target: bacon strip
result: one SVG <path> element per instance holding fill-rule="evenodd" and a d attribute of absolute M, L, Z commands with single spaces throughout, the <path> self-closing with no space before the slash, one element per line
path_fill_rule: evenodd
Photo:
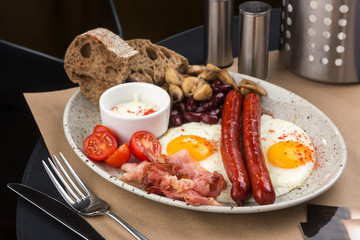
<path fill-rule="evenodd" d="M 133 163 L 126 163 L 120 168 L 127 173 L 122 176 L 121 180 L 129 182 L 133 182 L 141 184 L 147 192 L 165 196 L 177 200 L 183 200 L 194 206 L 203 205 L 212 205 L 221 206 L 221 204 L 214 199 L 219 196 L 226 183 L 221 174 L 215 171 L 211 173 L 201 167 L 201 165 L 191 157 L 187 150 L 182 150 L 169 157 L 169 156 L 146 150 L 145 152 L 150 160 L 150 162 L 144 161 L 139 164 Z"/>

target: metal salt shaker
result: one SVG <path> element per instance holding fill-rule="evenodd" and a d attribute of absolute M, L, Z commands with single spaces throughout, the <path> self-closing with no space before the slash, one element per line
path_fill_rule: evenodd
<path fill-rule="evenodd" d="M 211 63 L 219 67 L 227 67 L 231 65 L 233 61 L 232 48 L 232 23 L 231 25 L 233 14 L 233 0 L 205 0 L 205 13 L 204 42 L 204 58 L 205 64 Z"/>
<path fill-rule="evenodd" d="M 239 41 L 238 64 L 238 72 L 265 80 L 268 78 L 268 54 L 270 19 L 271 6 L 269 4 L 259 1 L 248 1 L 250 2 L 245 2 L 239 5 Z"/>

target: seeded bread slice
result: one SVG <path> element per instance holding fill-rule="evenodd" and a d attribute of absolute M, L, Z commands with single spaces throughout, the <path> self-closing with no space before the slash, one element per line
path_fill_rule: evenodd
<path fill-rule="evenodd" d="M 125 41 L 133 48 L 139 52 L 139 54 L 133 57 L 130 61 L 131 68 L 131 72 L 126 81 L 127 82 L 146 82 L 155 84 L 161 87 L 165 82 L 165 73 L 167 69 L 171 66 L 173 67 L 181 73 L 185 73 L 188 68 L 188 60 L 184 57 L 177 53 L 165 47 L 154 44 L 149 40 L 145 39 L 134 39 Z"/>

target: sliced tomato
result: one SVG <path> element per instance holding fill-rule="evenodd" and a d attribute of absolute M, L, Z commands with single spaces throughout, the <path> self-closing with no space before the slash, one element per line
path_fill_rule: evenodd
<path fill-rule="evenodd" d="M 131 154 L 130 149 L 127 143 L 123 143 L 125 144 L 119 146 L 115 152 L 106 159 L 103 161 L 107 164 L 113 167 L 120 167 L 125 163 L 126 163 L 130 160 Z"/>
<path fill-rule="evenodd" d="M 144 153 L 144 149 L 147 148 L 152 151 L 160 153 L 161 151 L 161 146 L 158 140 L 152 133 L 145 131 L 138 131 L 132 135 L 129 145 L 131 153 L 135 156 L 134 157 L 142 161 L 147 160 L 149 160 L 147 156 Z"/>
<path fill-rule="evenodd" d="M 109 133 L 113 136 L 114 136 L 117 142 L 119 143 L 119 137 L 109 128 L 103 125 L 96 125 L 94 128 L 93 132 L 96 132 L 105 131 Z"/>
<path fill-rule="evenodd" d="M 93 133 L 84 140 L 83 144 L 83 148 L 87 156 L 91 159 L 97 161 L 101 161 L 105 159 L 115 152 L 117 148 L 117 142 L 115 138 L 111 134 L 106 131 L 101 131 Z"/>

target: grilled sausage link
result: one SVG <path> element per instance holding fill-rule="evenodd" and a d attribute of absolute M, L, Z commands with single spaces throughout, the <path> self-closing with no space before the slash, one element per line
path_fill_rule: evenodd
<path fill-rule="evenodd" d="M 227 93 L 223 107 L 221 125 L 221 142 L 220 146 L 223 163 L 228 177 L 231 183 L 232 183 L 231 194 L 232 199 L 236 202 L 238 206 L 241 206 L 246 199 L 250 191 L 250 183 L 240 148 L 240 119 L 242 100 L 241 94 L 236 90 L 232 90 Z"/>
<path fill-rule="evenodd" d="M 252 188 L 253 195 L 256 202 L 261 205 L 271 204 L 274 203 L 276 196 L 271 180 L 270 175 L 265 163 L 260 140 L 261 122 L 261 102 L 259 94 L 253 92 L 246 95 L 243 102 L 242 123 L 242 143 L 245 161 Z"/>

